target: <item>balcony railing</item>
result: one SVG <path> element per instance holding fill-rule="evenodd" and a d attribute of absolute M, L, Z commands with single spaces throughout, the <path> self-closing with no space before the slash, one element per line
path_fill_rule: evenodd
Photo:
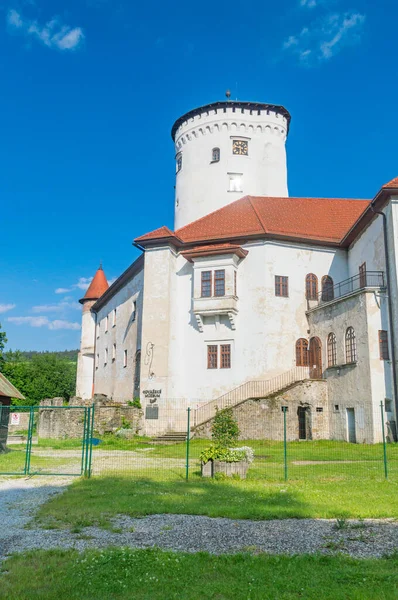
<path fill-rule="evenodd" d="M 385 281 L 384 272 L 378 271 L 365 271 L 332 286 L 327 283 L 323 285 L 323 289 L 318 295 L 317 300 L 314 301 L 314 305 L 317 306 L 342 298 L 362 289 L 369 288 L 381 288 L 385 287 Z"/>

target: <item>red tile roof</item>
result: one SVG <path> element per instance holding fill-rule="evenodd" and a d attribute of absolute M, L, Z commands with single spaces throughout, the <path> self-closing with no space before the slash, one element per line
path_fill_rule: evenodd
<path fill-rule="evenodd" d="M 387 183 L 383 185 L 383 188 L 398 188 L 398 176 Z"/>
<path fill-rule="evenodd" d="M 196 257 L 201 256 L 213 255 L 228 254 L 236 254 L 243 259 L 249 252 L 240 246 L 236 244 L 224 243 L 223 244 L 219 244 L 203 245 L 188 249 L 181 252 L 181 253 L 187 260 L 191 260 Z"/>
<path fill-rule="evenodd" d="M 106 277 L 102 268 L 102 266 L 100 266 L 97 271 L 88 288 L 84 296 L 80 301 L 82 303 L 86 300 L 98 300 L 109 287 Z"/>
<path fill-rule="evenodd" d="M 137 239 L 139 243 L 174 236 L 176 241 L 190 244 L 198 242 L 229 240 L 254 236 L 281 237 L 338 244 L 370 205 L 370 200 L 318 198 L 300 198 L 256 197 L 246 196 L 177 230 L 174 234 L 165 226 Z"/>
<path fill-rule="evenodd" d="M 137 243 L 165 238 L 175 237 L 175 235 L 167 226 L 163 226 L 155 230 L 137 238 L 134 241 Z"/>

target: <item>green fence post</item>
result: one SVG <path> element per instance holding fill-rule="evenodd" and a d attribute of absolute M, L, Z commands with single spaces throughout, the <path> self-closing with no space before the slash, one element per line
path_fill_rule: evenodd
<path fill-rule="evenodd" d="M 28 429 L 27 445 L 26 449 L 25 466 L 24 473 L 25 475 L 30 473 L 31 452 L 34 420 L 34 408 L 30 406 L 30 411 Z"/>
<path fill-rule="evenodd" d="M 189 454 L 190 434 L 190 414 L 191 408 L 187 408 L 187 428 L 186 449 L 186 479 L 188 482 L 189 474 Z"/>
<path fill-rule="evenodd" d="M 87 412 L 87 425 L 85 435 L 85 450 L 84 471 L 84 476 L 87 476 L 88 465 L 89 443 L 90 428 L 91 418 L 91 407 L 88 407 Z"/>
<path fill-rule="evenodd" d="M 84 408 L 84 414 L 83 435 L 82 447 L 81 468 L 81 473 L 79 474 L 83 475 L 84 471 L 84 464 L 85 452 L 87 433 L 86 435 L 87 423 L 87 408 Z"/>
<path fill-rule="evenodd" d="M 383 449 L 384 465 L 384 469 L 385 477 L 387 480 L 388 476 L 388 472 L 387 453 L 386 442 L 385 433 L 384 412 L 384 406 L 382 401 L 380 402 L 381 416 L 382 431 L 383 443 Z"/>
<path fill-rule="evenodd" d="M 286 482 L 288 478 L 287 452 L 287 435 L 286 418 L 286 414 L 287 408 L 285 405 L 283 408 L 284 434 L 284 478 Z"/>
<path fill-rule="evenodd" d="M 95 410 L 95 406 L 93 403 L 91 411 L 91 422 L 89 427 L 90 431 L 89 446 L 89 453 L 88 474 L 88 478 L 92 477 L 91 476 L 92 470 L 92 454 L 93 442 L 94 422 Z"/>

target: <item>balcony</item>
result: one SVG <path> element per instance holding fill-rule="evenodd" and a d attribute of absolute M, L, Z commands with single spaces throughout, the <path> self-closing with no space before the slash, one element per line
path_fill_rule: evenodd
<path fill-rule="evenodd" d="M 370 289 L 378 289 L 386 287 L 384 272 L 378 271 L 365 271 L 334 285 L 325 285 L 322 290 L 318 295 L 316 300 L 308 301 L 308 309 L 310 310 L 349 296 L 361 290 Z"/>
<path fill-rule="evenodd" d="M 200 331 L 203 331 L 203 317 L 208 316 L 227 315 L 230 321 L 231 328 L 235 330 L 235 317 L 238 312 L 238 298 L 234 295 L 225 295 L 223 296 L 197 297 L 193 299 L 193 309 L 198 325 Z"/>

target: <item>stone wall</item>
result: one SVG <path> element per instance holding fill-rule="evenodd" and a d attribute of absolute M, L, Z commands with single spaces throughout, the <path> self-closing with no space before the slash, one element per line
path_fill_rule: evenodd
<path fill-rule="evenodd" d="M 74 408 L 74 406 L 83 407 L 92 405 L 92 401 L 84 401 L 79 398 L 72 398 L 70 403 L 64 407 L 64 400 L 60 398 L 42 400 L 40 407 L 50 407 L 39 409 L 38 423 L 37 429 L 39 438 L 65 439 L 70 438 L 83 438 L 84 424 L 84 408 Z M 109 433 L 114 433 L 121 428 L 128 429 L 134 434 L 140 434 L 142 427 L 143 410 L 130 406 L 112 402 L 104 396 L 96 395 L 94 399 L 94 435 L 99 436 Z"/>
<path fill-rule="evenodd" d="M 329 428 L 329 412 L 327 388 L 327 381 L 309 381 L 293 385 L 288 389 L 265 399 L 246 401 L 233 408 L 233 413 L 238 423 L 240 431 L 240 439 L 260 439 L 283 440 L 284 424 L 282 407 L 287 406 L 286 418 L 287 432 L 287 440 L 292 441 L 300 439 L 299 432 L 299 407 L 305 416 L 305 431 L 306 439 L 329 439 L 330 435 Z M 196 428 L 195 437 L 211 439 L 211 434 L 212 420 Z"/>

